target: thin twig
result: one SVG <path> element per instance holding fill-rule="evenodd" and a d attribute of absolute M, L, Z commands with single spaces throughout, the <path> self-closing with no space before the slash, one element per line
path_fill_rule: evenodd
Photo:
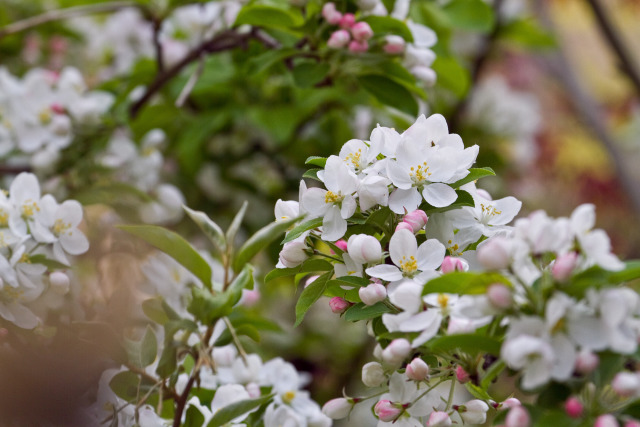
<path fill-rule="evenodd" d="M 0 30 L 0 39 L 9 35 L 17 33 L 40 25 L 49 22 L 66 19 L 79 16 L 95 14 L 99 13 L 110 12 L 129 7 L 135 7 L 137 3 L 129 1 L 117 1 L 113 2 L 78 6 L 63 9 L 59 9 L 48 11 L 42 14 L 9 24 Z"/>
<path fill-rule="evenodd" d="M 162 44 L 160 40 L 160 36 L 162 24 L 162 19 L 154 17 L 152 21 L 153 27 L 153 43 L 155 52 L 157 68 L 158 73 L 164 72 L 164 56 Z"/>
<path fill-rule="evenodd" d="M 604 8 L 598 0 L 588 0 L 587 2 L 590 6 L 593 12 L 599 27 L 602 33 L 612 49 L 616 54 L 620 64 L 621 71 L 623 71 L 631 81 L 638 95 L 640 95 L 640 73 L 632 56 L 621 37 L 615 29 Z"/>

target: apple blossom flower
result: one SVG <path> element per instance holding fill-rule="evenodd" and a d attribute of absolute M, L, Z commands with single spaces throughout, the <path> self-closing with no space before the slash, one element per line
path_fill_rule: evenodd
<path fill-rule="evenodd" d="M 388 400 L 379 400 L 374 407 L 374 412 L 377 417 L 382 421 L 386 422 L 390 422 L 395 420 L 399 417 L 402 412 L 402 408 Z"/>
<path fill-rule="evenodd" d="M 354 402 L 348 399 L 344 398 L 335 398 L 325 403 L 322 408 L 322 412 L 330 418 L 333 419 L 339 419 L 346 418 L 349 414 L 353 408 Z"/>
<path fill-rule="evenodd" d="M 355 17 L 353 14 L 349 13 L 345 13 L 341 18 L 338 23 L 339 26 L 344 29 L 350 29 L 355 23 Z"/>
<path fill-rule="evenodd" d="M 487 289 L 487 299 L 492 305 L 498 309 L 505 309 L 511 306 L 513 302 L 513 298 L 511 290 L 506 285 L 499 283 L 495 283 L 490 285 Z"/>
<path fill-rule="evenodd" d="M 354 24 L 350 27 L 351 33 L 355 40 L 360 41 L 365 41 L 370 39 L 374 34 L 371 28 L 368 23 L 364 22 L 358 22 Z"/>
<path fill-rule="evenodd" d="M 619 424 L 617 420 L 614 415 L 610 414 L 604 414 L 597 417 L 594 423 L 594 427 L 619 427 Z"/>
<path fill-rule="evenodd" d="M 611 387 L 620 397 L 625 397 L 640 396 L 640 376 L 638 373 L 626 372 L 618 372 L 613 379 L 611 383 Z"/>
<path fill-rule="evenodd" d="M 459 271 L 464 271 L 468 270 L 468 263 L 462 259 L 449 256 L 445 256 L 440 268 L 441 273 L 447 273 Z"/>
<path fill-rule="evenodd" d="M 478 425 L 486 423 L 486 416 L 489 406 L 483 400 L 475 399 L 458 406 L 457 410 L 460 416 L 465 424 Z"/>
<path fill-rule="evenodd" d="M 580 418 L 584 411 L 584 406 L 577 397 L 571 395 L 565 402 L 564 406 L 565 412 L 569 417 L 574 418 Z"/>
<path fill-rule="evenodd" d="M 385 38 L 385 43 L 383 49 L 386 53 L 391 54 L 400 54 L 404 52 L 406 44 L 405 40 L 401 36 L 395 35 L 386 35 Z"/>
<path fill-rule="evenodd" d="M 411 226 L 413 234 L 415 234 L 419 231 L 425 227 L 428 221 L 428 217 L 425 212 L 419 209 L 417 209 L 404 215 L 402 222 L 407 224 Z"/>
<path fill-rule="evenodd" d="M 350 235 L 347 245 L 348 254 L 356 263 L 361 264 L 379 263 L 382 256 L 382 249 L 379 240 L 372 236 L 364 234 Z"/>
<path fill-rule="evenodd" d="M 459 364 L 456 368 L 456 378 L 462 385 L 470 380 L 470 376 L 468 372 L 460 365 Z"/>
<path fill-rule="evenodd" d="M 493 270 L 499 270 L 507 268 L 510 263 L 511 242 L 507 238 L 496 236 L 489 239 L 478 246 L 477 253 L 477 259 L 485 268 Z"/>
<path fill-rule="evenodd" d="M 348 45 L 351 39 L 351 38 L 347 30 L 342 29 L 336 31 L 332 33 L 328 41 L 327 42 L 327 46 L 334 49 L 339 49 L 344 47 Z"/>
<path fill-rule="evenodd" d="M 433 411 L 430 415 L 426 425 L 429 427 L 448 427 L 452 425 L 452 421 L 447 412 L 439 411 Z"/>
<path fill-rule="evenodd" d="M 505 427 L 529 427 L 531 423 L 531 420 L 528 412 L 522 405 L 511 407 L 505 419 Z"/>
<path fill-rule="evenodd" d="M 294 240 L 289 242 L 285 243 L 279 255 L 279 265 L 283 268 L 293 268 L 303 263 L 310 256 L 306 253 L 309 249 L 304 241 Z"/>
<path fill-rule="evenodd" d="M 386 362 L 393 365 L 398 364 L 404 360 L 411 352 L 411 344 L 406 339 L 402 338 L 398 338 L 391 341 L 386 348 L 382 351 L 382 359 Z"/>
<path fill-rule="evenodd" d="M 68 293 L 70 286 L 70 280 L 68 276 L 64 273 L 60 271 L 56 271 L 51 273 L 49 277 L 49 282 L 53 291 L 61 295 L 64 295 Z"/>
<path fill-rule="evenodd" d="M 387 291 L 385 286 L 380 283 L 371 283 L 365 287 L 361 287 L 358 292 L 359 296 L 363 303 L 369 306 L 373 305 L 385 299 L 387 295 Z"/>
<path fill-rule="evenodd" d="M 387 378 L 384 372 L 384 370 L 381 364 L 377 362 L 369 362 L 363 366 L 361 378 L 364 385 L 368 387 L 377 387 L 381 385 L 387 381 Z"/>
<path fill-rule="evenodd" d="M 356 40 L 352 40 L 348 45 L 348 49 L 350 52 L 357 53 L 362 53 L 368 51 L 369 47 L 368 41 L 364 40 L 360 41 Z"/>
<path fill-rule="evenodd" d="M 596 369 L 599 364 L 599 359 L 598 355 L 587 349 L 583 349 L 576 355 L 575 371 L 581 374 L 586 375 L 592 372 Z"/>
<path fill-rule="evenodd" d="M 406 374 L 409 379 L 416 381 L 423 381 L 429 379 L 429 366 L 421 358 L 417 357 L 412 360 L 406 367 Z"/>
<path fill-rule="evenodd" d="M 577 252 L 569 252 L 558 257 L 553 264 L 551 269 L 554 279 L 560 282 L 565 282 L 569 279 L 575 268 L 577 264 L 578 256 Z"/>
<path fill-rule="evenodd" d="M 511 339 L 506 340 L 502 346 L 501 357 L 511 369 L 522 370 L 523 374 L 521 386 L 527 390 L 533 389 L 547 382 L 550 378 L 554 355 L 552 348 L 547 342 L 537 337 L 526 335 L 521 335 Z"/>
<path fill-rule="evenodd" d="M 333 313 L 340 314 L 345 312 L 351 305 L 349 302 L 340 297 L 332 297 L 329 303 L 329 305 Z"/>
<path fill-rule="evenodd" d="M 325 3 L 322 9 L 322 15 L 329 24 L 334 25 L 338 24 L 342 18 L 342 14 L 336 10 L 335 4 L 333 2 Z"/>

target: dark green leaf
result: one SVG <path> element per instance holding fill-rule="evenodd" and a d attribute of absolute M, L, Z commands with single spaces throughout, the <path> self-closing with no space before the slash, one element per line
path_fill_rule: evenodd
<path fill-rule="evenodd" d="M 171 376 L 177 368 L 177 349 L 172 342 L 165 342 L 165 346 L 162 352 L 156 369 L 156 373 L 162 378 L 167 378 Z"/>
<path fill-rule="evenodd" d="M 199 320 L 206 325 L 210 325 L 215 320 L 227 315 L 232 311 L 234 294 L 227 292 L 213 296 L 209 291 L 194 287 L 192 290 L 192 297 L 187 309 L 192 314 Z"/>
<path fill-rule="evenodd" d="M 301 218 L 294 218 L 283 221 L 273 222 L 264 227 L 259 230 L 248 239 L 237 252 L 234 258 L 233 263 L 234 271 L 237 271 L 247 263 L 260 251 L 266 248 L 271 242 L 275 241 L 278 237 L 286 232 L 289 227 Z"/>
<path fill-rule="evenodd" d="M 295 308 L 296 316 L 295 326 L 298 326 L 302 321 L 306 313 L 313 303 L 315 303 L 324 293 L 327 286 L 327 283 L 333 275 L 333 270 L 322 275 L 308 285 L 304 289 L 300 296 Z"/>
<path fill-rule="evenodd" d="M 151 328 L 148 325 L 147 328 L 140 344 L 141 367 L 146 367 L 152 364 L 155 360 L 157 355 L 158 347 L 157 339 L 155 334 Z"/>
<path fill-rule="evenodd" d="M 356 304 L 352 306 L 345 312 L 344 316 L 345 320 L 354 322 L 361 320 L 366 320 L 378 317 L 385 313 L 393 311 L 383 303 L 379 302 L 373 305 L 368 306 L 363 303 Z"/>
<path fill-rule="evenodd" d="M 295 83 L 302 88 L 309 88 L 321 82 L 325 77 L 330 69 L 329 65 L 325 63 L 309 62 L 303 62 L 295 67 L 293 70 L 293 75 Z"/>
<path fill-rule="evenodd" d="M 492 398 L 487 392 L 487 391 L 480 387 L 470 382 L 468 382 L 464 384 L 466 388 L 475 398 L 480 399 L 485 401 L 492 400 Z"/>
<path fill-rule="evenodd" d="M 547 49 L 555 47 L 557 43 L 551 34 L 544 29 L 534 18 L 526 18 L 522 19 L 517 19 L 506 24 L 500 31 L 499 35 L 502 40 L 508 41 L 529 49 Z"/>
<path fill-rule="evenodd" d="M 458 188 L 463 185 L 470 182 L 475 181 L 483 177 L 490 176 L 495 176 L 495 172 L 489 167 L 482 168 L 473 168 L 469 169 L 469 173 L 466 177 L 461 179 L 449 185 L 454 188 Z"/>
<path fill-rule="evenodd" d="M 132 372 L 128 371 L 123 371 L 114 376 L 109 383 L 111 390 L 119 397 L 127 401 L 134 401 L 139 395 L 139 389 L 141 385 L 140 377 Z"/>
<path fill-rule="evenodd" d="M 418 104 L 411 92 L 402 85 L 391 79 L 383 75 L 375 74 L 366 74 L 358 77 L 358 81 L 362 87 L 379 101 L 384 104 L 397 109 L 415 117 L 418 112 Z"/>
<path fill-rule="evenodd" d="M 215 246 L 222 252 L 226 252 L 226 238 L 222 229 L 203 212 L 192 210 L 184 205 L 183 208 L 188 215 L 198 226 Z"/>
<path fill-rule="evenodd" d="M 274 269 L 265 276 L 264 281 L 266 283 L 277 278 L 295 275 L 299 273 L 311 272 L 326 271 L 333 270 L 333 265 L 327 261 L 320 259 L 313 258 L 306 261 L 298 267 L 290 268 Z"/>
<path fill-rule="evenodd" d="M 326 157 L 312 156 L 311 156 L 306 159 L 305 164 L 308 165 L 319 166 L 317 167 L 323 168 L 325 167 L 327 159 Z"/>
<path fill-rule="evenodd" d="M 492 8 L 488 4 L 481 0 L 452 0 L 442 8 L 448 17 L 450 22 L 453 27 L 468 31 L 474 31 L 486 33 L 490 32 L 493 28 L 494 24 L 494 16 Z"/>
<path fill-rule="evenodd" d="M 362 21 L 367 22 L 376 35 L 391 34 L 399 35 L 404 38 L 408 42 L 413 42 L 413 37 L 411 32 L 406 23 L 402 21 L 389 16 L 381 16 L 371 15 L 362 19 Z"/>
<path fill-rule="evenodd" d="M 438 56 L 432 65 L 432 69 L 437 73 L 437 84 L 442 87 L 451 90 L 458 98 L 462 98 L 468 91 L 471 83 L 469 73 L 455 58 L 443 56 Z"/>
<path fill-rule="evenodd" d="M 48 258 L 43 254 L 35 254 L 33 255 L 29 255 L 28 259 L 30 263 L 35 264 L 41 264 L 45 266 L 50 270 L 65 269 L 69 269 L 70 266 Z"/>
<path fill-rule="evenodd" d="M 319 217 L 317 218 L 313 218 L 304 222 L 297 226 L 292 229 L 286 236 L 282 242 L 284 244 L 294 240 L 300 236 L 307 231 L 320 227 L 323 223 L 323 217 Z"/>
<path fill-rule="evenodd" d="M 640 260 L 627 261 L 623 270 L 617 272 L 606 270 L 598 266 L 594 266 L 584 271 L 579 273 L 572 277 L 568 285 L 563 287 L 563 291 L 572 296 L 580 298 L 583 297 L 588 289 L 598 289 L 617 285 L 626 282 L 640 278 Z"/>
<path fill-rule="evenodd" d="M 143 301 L 142 305 L 142 309 L 145 315 L 151 320 L 158 324 L 163 325 L 169 321 L 169 317 L 165 311 L 163 307 L 162 301 L 162 297 L 156 297 Z"/>
<path fill-rule="evenodd" d="M 426 283 L 423 289 L 423 295 L 434 293 L 469 294 L 475 295 L 484 294 L 489 286 L 494 283 L 502 283 L 511 287 L 510 281 L 505 277 L 497 273 L 460 272 L 451 272 L 431 280 Z"/>
<path fill-rule="evenodd" d="M 496 338 L 473 334 L 454 334 L 433 339 L 425 344 L 433 351 L 441 351 L 445 352 L 454 351 L 460 351 L 472 354 L 483 353 L 487 353 L 499 356 L 501 344 Z"/>
<path fill-rule="evenodd" d="M 226 406 L 218 411 L 213 417 L 207 426 L 208 427 L 220 427 L 228 423 L 234 419 L 270 401 L 273 397 L 273 395 L 268 395 L 253 399 L 243 400 Z"/>
<path fill-rule="evenodd" d="M 201 412 L 194 406 L 190 405 L 186 411 L 186 415 L 185 422 L 180 426 L 185 427 L 201 427 L 204 423 L 205 419 Z"/>
<path fill-rule="evenodd" d="M 317 172 L 324 170 L 319 168 L 315 168 L 305 171 L 305 172 L 302 177 L 312 179 L 321 182 L 323 181 L 318 177 Z"/>
<path fill-rule="evenodd" d="M 235 238 L 244 218 L 246 211 L 248 207 L 248 202 L 244 201 L 241 207 L 235 216 L 226 232 L 225 238 L 228 246 L 233 247 L 235 242 Z"/>
<path fill-rule="evenodd" d="M 498 377 L 499 374 L 503 372 L 506 367 L 506 362 L 500 360 L 493 363 L 487 371 L 485 375 L 481 381 L 481 387 L 486 390 L 492 383 L 494 379 Z"/>
<path fill-rule="evenodd" d="M 254 282 L 253 275 L 253 266 L 245 263 L 244 267 L 240 273 L 236 276 L 225 293 L 229 293 L 230 295 L 229 299 L 231 304 L 234 305 L 239 301 L 242 295 L 242 289 L 253 289 Z"/>
<path fill-rule="evenodd" d="M 211 268 L 205 259 L 183 238 L 179 235 L 162 227 L 150 225 L 124 225 L 118 227 L 125 231 L 141 238 L 158 249 L 168 254 L 196 276 L 206 288 L 211 289 L 211 282 L 212 272 Z"/>
<path fill-rule="evenodd" d="M 269 28 L 285 28 L 296 27 L 302 25 L 304 20 L 299 10 L 293 9 L 290 10 L 263 4 L 255 4 L 244 6 L 240 11 L 235 22 L 235 26 L 239 26 L 245 24 Z"/>

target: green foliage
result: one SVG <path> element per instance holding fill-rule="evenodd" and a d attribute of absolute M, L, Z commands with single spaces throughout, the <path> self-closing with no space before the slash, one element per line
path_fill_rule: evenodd
<path fill-rule="evenodd" d="M 306 313 L 309 309 L 325 292 L 328 282 L 334 273 L 332 271 L 324 274 L 315 279 L 315 280 L 306 286 L 299 297 L 295 310 L 296 316 L 295 326 L 298 326 L 302 321 Z"/>
<path fill-rule="evenodd" d="M 494 355 L 500 355 L 501 342 L 493 337 L 486 336 L 475 334 L 455 334 L 453 335 L 443 336 L 430 340 L 426 345 L 432 352 L 456 352 L 458 351 L 470 354 L 486 353 Z"/>
<path fill-rule="evenodd" d="M 277 239 L 281 235 L 294 223 L 299 219 L 297 218 L 276 222 L 270 224 L 264 227 L 251 236 L 240 248 L 235 255 L 233 266 L 234 271 L 237 271 L 253 258 L 257 253 L 266 248 L 269 244 Z"/>
<path fill-rule="evenodd" d="M 269 28 L 287 28 L 300 26 L 304 21 L 300 11 L 292 8 L 282 8 L 271 5 L 255 3 L 242 8 L 236 19 L 235 24 L 237 26 L 246 24 Z"/>
<path fill-rule="evenodd" d="M 455 28 L 469 31 L 473 31 L 485 33 L 491 31 L 494 25 L 494 16 L 493 11 L 488 4 L 481 0 L 452 0 L 443 7 L 443 11 L 449 19 L 449 24 Z"/>
<path fill-rule="evenodd" d="M 561 289 L 566 293 L 575 297 L 583 297 L 588 289 L 597 289 L 614 286 L 640 278 L 640 261 L 636 260 L 626 262 L 625 268 L 620 271 L 612 271 L 606 270 L 596 265 L 573 276 L 568 284 Z"/>
<path fill-rule="evenodd" d="M 354 322 L 362 320 L 366 320 L 378 317 L 385 313 L 393 312 L 393 310 L 382 302 L 379 302 L 373 305 L 368 306 L 363 303 L 359 303 L 352 306 L 344 313 L 344 317 L 346 321 L 350 321 Z"/>
<path fill-rule="evenodd" d="M 207 426 L 208 427 L 219 427 L 223 426 L 234 419 L 270 401 L 273 397 L 273 395 L 266 395 L 258 398 L 245 400 L 240 401 L 224 407 L 216 413 Z"/>
<path fill-rule="evenodd" d="M 497 283 L 501 283 L 511 287 L 510 281 L 505 277 L 497 273 L 463 272 L 450 272 L 427 282 L 424 286 L 422 293 L 424 295 L 435 293 L 450 293 L 463 295 L 464 294 L 478 295 L 486 293 L 487 288 L 492 284 Z"/>
<path fill-rule="evenodd" d="M 384 75 L 374 74 L 367 74 L 358 76 L 358 81 L 361 86 L 378 100 L 382 103 L 395 108 L 412 116 L 417 116 L 418 112 L 418 104 L 411 92 L 402 85 Z"/>

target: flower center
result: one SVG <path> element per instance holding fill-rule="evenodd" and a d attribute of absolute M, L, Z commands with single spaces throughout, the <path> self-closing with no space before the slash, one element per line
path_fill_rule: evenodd
<path fill-rule="evenodd" d="M 417 167 L 410 167 L 410 176 L 412 180 L 415 184 L 420 184 L 424 183 L 431 174 L 429 171 L 429 167 L 425 161 L 420 165 L 415 166 Z"/>
<path fill-rule="evenodd" d="M 348 163 L 351 163 L 352 165 L 355 169 L 359 169 L 360 167 L 361 158 L 362 154 L 362 150 L 361 148 L 356 151 L 350 153 L 345 157 L 344 161 Z"/>
<path fill-rule="evenodd" d="M 0 292 L 0 301 L 7 303 L 12 303 L 23 295 L 23 290 L 9 286 L 4 286 Z"/>
<path fill-rule="evenodd" d="M 296 395 L 295 391 L 287 391 L 282 395 L 282 399 L 284 403 L 289 404 L 293 401 Z"/>
<path fill-rule="evenodd" d="M 482 204 L 480 205 L 483 218 L 483 221 L 486 221 L 497 215 L 499 215 L 503 212 L 497 210 L 496 208 L 491 205 L 486 205 Z"/>
<path fill-rule="evenodd" d="M 3 227 L 7 227 L 8 225 L 9 214 L 4 209 L 0 209 L 0 226 Z"/>
<path fill-rule="evenodd" d="M 336 194 L 331 191 L 327 191 L 325 195 L 325 203 L 328 204 L 333 204 L 341 202 L 344 198 L 345 197 L 340 194 Z"/>
<path fill-rule="evenodd" d="M 38 204 L 30 199 L 29 199 L 25 201 L 25 202 L 22 206 L 22 215 L 27 218 L 33 216 L 36 211 L 39 212 L 40 210 Z"/>
<path fill-rule="evenodd" d="M 53 226 L 53 230 L 54 234 L 59 235 L 63 233 L 64 233 L 71 228 L 71 224 L 70 223 L 66 223 L 61 219 L 56 219 L 56 220 Z M 69 234 L 71 234 L 70 231 Z"/>
<path fill-rule="evenodd" d="M 443 294 L 439 294 L 437 298 L 438 305 L 443 309 L 445 309 L 448 305 L 449 299 L 448 295 Z"/>
<path fill-rule="evenodd" d="M 38 117 L 41 123 L 41 124 L 46 125 L 50 123 L 52 119 L 51 109 L 47 108 L 39 112 Z"/>
<path fill-rule="evenodd" d="M 453 244 L 452 240 L 449 240 L 448 243 L 450 245 L 448 248 L 449 251 L 452 256 L 457 256 L 461 254 L 463 252 L 459 252 L 460 248 L 458 244 Z"/>
<path fill-rule="evenodd" d="M 406 257 L 407 256 L 403 256 L 401 261 L 400 262 L 400 267 L 403 272 L 408 275 L 409 275 L 417 271 L 418 267 L 417 266 L 417 261 L 414 256 L 410 256 L 408 260 Z"/>

